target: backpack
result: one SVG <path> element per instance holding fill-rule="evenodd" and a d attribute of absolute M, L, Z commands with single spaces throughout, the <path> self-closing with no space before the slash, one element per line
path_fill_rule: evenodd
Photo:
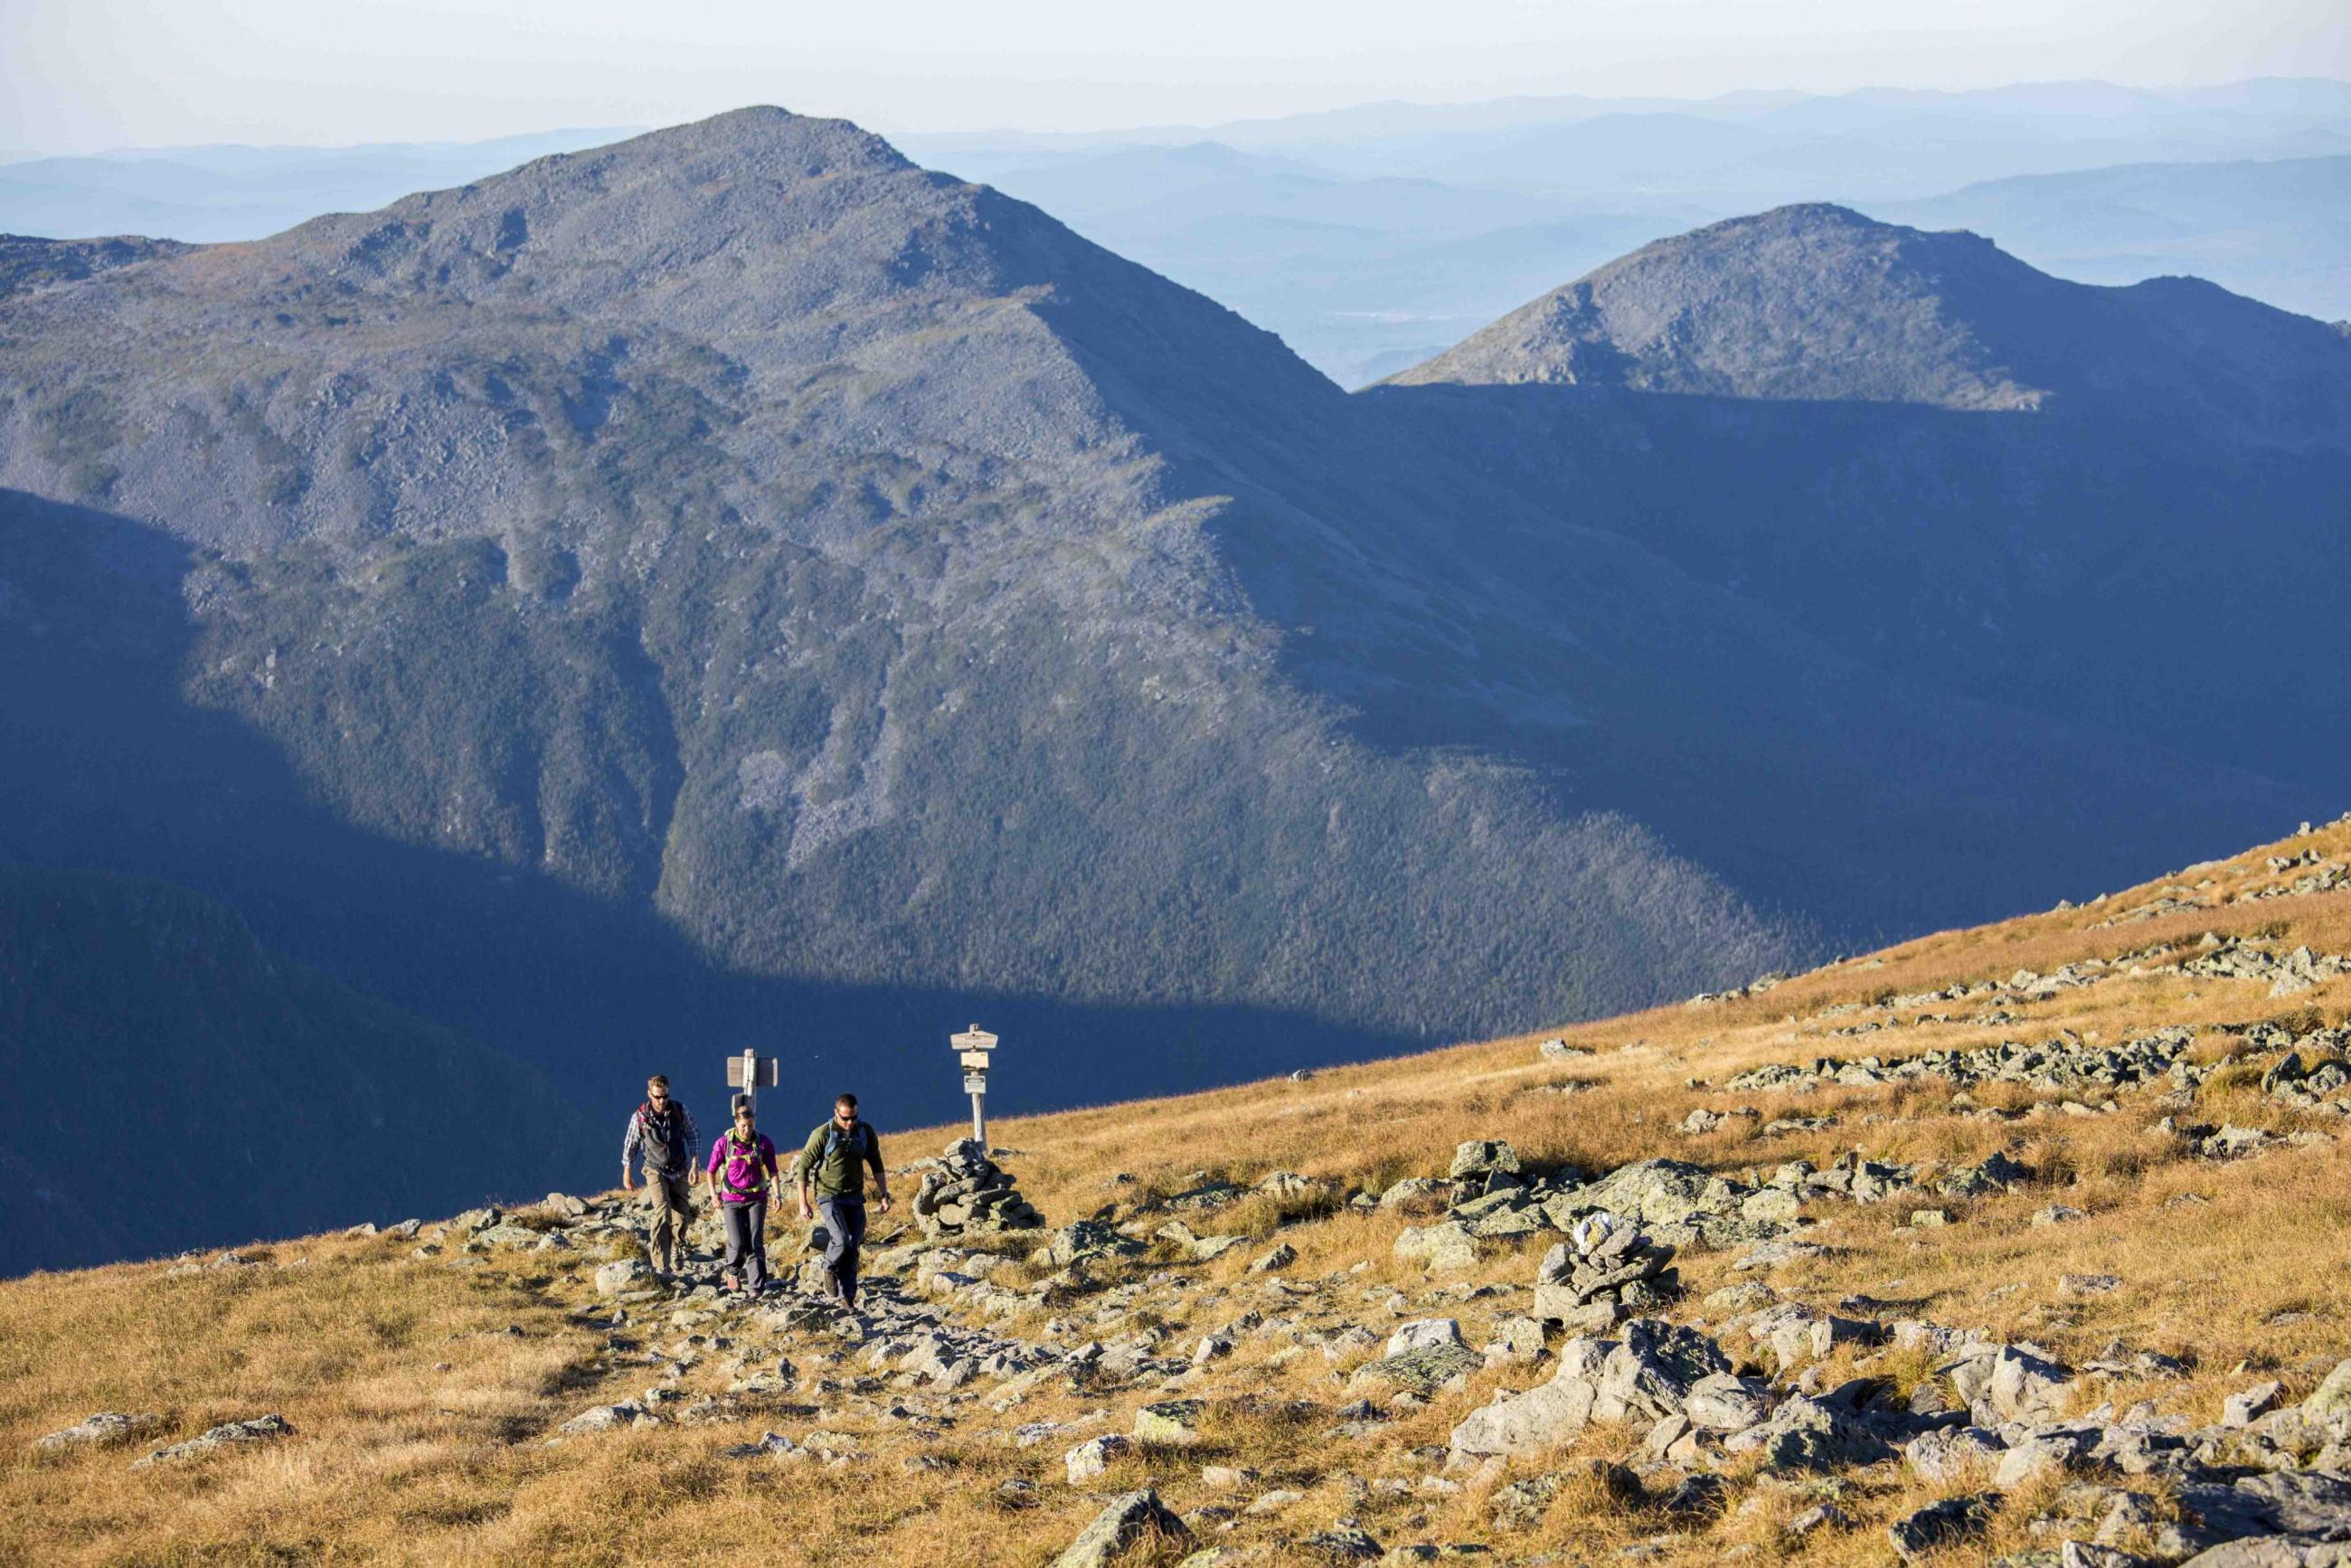
<path fill-rule="evenodd" d="M 828 1121 L 826 1127 L 826 1137 L 819 1156 L 819 1165 L 828 1163 L 840 1146 L 841 1132 L 836 1123 Z M 862 1147 L 852 1152 L 852 1164 L 869 1155 L 873 1148 L 873 1134 L 870 1124 L 861 1120 L 857 1124 L 856 1131 L 861 1136 Z"/>
<path fill-rule="evenodd" d="M 740 1145 L 730 1129 L 723 1140 L 726 1154 L 722 1177 L 727 1191 L 738 1197 L 751 1198 L 764 1196 L 766 1190 L 765 1169 L 766 1160 L 757 1135 L 750 1145 Z"/>

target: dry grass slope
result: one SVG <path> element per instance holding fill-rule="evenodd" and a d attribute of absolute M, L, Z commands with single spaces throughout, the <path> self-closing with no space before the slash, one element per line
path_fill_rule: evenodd
<path fill-rule="evenodd" d="M 26 1563 L 679 1562 L 747 1552 L 786 1561 L 1037 1564 L 1061 1549 L 1113 1491 L 1149 1484 L 1210 1543 L 1273 1562 L 1322 1562 L 1305 1538 L 1351 1518 L 1384 1543 L 1486 1542 L 1502 1560 L 1600 1562 L 1637 1542 L 1650 1563 L 1886 1561 L 1886 1523 L 1967 1484 L 1927 1485 L 1898 1465 L 1808 1479 L 1732 1460 L 1733 1509 L 1685 1524 L 1611 1497 L 1589 1461 L 1634 1454 L 1639 1429 L 1593 1427 L 1561 1451 L 1447 1478 L 1432 1453 L 1468 1410 L 1548 1371 L 1499 1364 L 1354 1437 L 1332 1437 L 1353 1355 L 1317 1354 L 1320 1337 L 1352 1322 L 1383 1338 L 1401 1318 L 1457 1317 L 1474 1346 L 1494 1319 L 1525 1311 L 1537 1257 L 1554 1233 L 1483 1243 L 1474 1267 L 1433 1274 L 1390 1250 L 1410 1215 L 1255 1197 L 1187 1220 L 1250 1241 L 1203 1264 L 1168 1240 L 986 1321 L 993 1333 L 1060 1347 L 1156 1328 L 1171 1358 L 1253 1309 L 1292 1331 L 1236 1334 L 1233 1353 L 1188 1373 L 938 1387 L 908 1373 L 873 1376 L 852 1343 L 641 1302 L 617 1325 L 592 1284 L 597 1251 L 448 1248 L 423 1259 L 406 1239 L 330 1237 L 250 1250 L 256 1266 L 179 1272 L 147 1263 L 0 1284 L 0 1560 Z M 998 1130 L 1023 1191 L 1057 1223 L 1103 1212 L 1151 1237 L 1157 1197 L 1284 1169 L 1374 1195 L 1405 1176 L 1442 1176 L 1461 1140 L 1507 1138 L 1531 1166 L 1608 1167 L 1667 1155 L 1736 1177 L 1846 1154 L 1944 1168 L 2006 1151 L 2033 1176 L 2004 1194 L 1808 1203 L 1805 1238 L 1830 1249 L 1761 1276 L 1733 1273 L 1734 1250 L 1683 1250 L 1687 1322 L 1712 1290 L 1750 1277 L 1823 1309 L 1858 1295 L 1897 1315 L 2037 1341 L 2078 1367 L 2116 1342 L 2187 1361 L 2185 1380 L 2106 1379 L 2095 1397 L 2213 1421 L 2225 1396 L 2268 1376 L 2298 1399 L 2346 1353 L 2351 1171 L 2341 1123 L 2263 1094 L 2258 1060 L 2221 1067 L 2174 1116 L 2279 1134 L 2266 1153 L 2219 1163 L 2161 1128 L 2163 1080 L 2094 1099 L 1987 1083 L 1959 1103 L 1940 1078 L 1729 1093 L 1723 1082 L 1758 1065 L 2075 1036 L 2093 1045 L 2187 1024 L 2194 1063 L 2247 1055 L 2235 1027 L 2281 1018 L 2300 1033 L 2351 1016 L 2351 974 L 2274 998 L 2267 982 L 2187 973 L 2204 933 L 2351 954 L 2351 890 L 2291 891 L 2351 852 L 2350 820 L 2087 905 L 1918 939 L 1737 998 L 1579 1025 L 1562 1037 L 1592 1055 L 1541 1056 L 1532 1036 L 1201 1094 L 1010 1123 Z M 39 1453 L 34 1439 L 103 1408 L 161 1414 L 160 1443 L 273 1410 L 296 1436 L 182 1464 L 125 1469 L 141 1448 Z M 542 1440 L 579 1410 L 634 1396 L 668 1369 L 690 1397 L 782 1354 L 798 1378 L 778 1393 L 743 1396 L 740 1418 Z M 1061 1455 L 1085 1437 L 1130 1430 L 1137 1406 L 1178 1395 L 1207 1401 L 1198 1446 L 1141 1445 L 1081 1488 L 1065 1481 Z M 1930 1560 L 1958 1563 L 2053 1542 L 2029 1524 L 2059 1505 L 2057 1481 L 2011 1490 L 1985 1537 Z M 837 1466 L 726 1457 L 764 1431 L 841 1434 L 862 1457 Z M 1510 1529 L 1494 1523 L 1493 1492 L 1537 1471 L 1568 1478 L 1548 1507 Z M 1893 1001 L 1968 981 L 2001 981 L 1990 1023 L 1980 1002 Z M 2129 954 L 2076 986 L 2007 986 L 2011 977 Z M 1856 1524 L 1792 1540 L 1785 1522 L 1827 1497 Z M 1923 1356 L 1879 1351 L 1867 1369 L 1907 1388 L 1928 1374 Z M 1278 1233 L 1299 1258 L 1278 1277 L 1248 1271 Z M 1017 1292 L 1050 1270 L 1008 1256 L 993 1282 Z M 2118 1289 L 2084 1297 L 2060 1289 L 2064 1274 L 2114 1274 Z M 1830 1387 L 1869 1350 L 1837 1347 L 1817 1375 Z M 1745 1107 L 1708 1133 L 1679 1130 L 1689 1112 Z M 943 1131 L 896 1136 L 897 1157 L 946 1141 Z M 2053 1202 L 2085 1211 L 2068 1225 L 2030 1223 Z M 1217 1465 L 1257 1472 L 1239 1490 L 1211 1484 Z M 1808 1130 L 1764 1132 L 1781 1115 L 1834 1119 Z M 929 1307 L 952 1323 L 978 1316 L 951 1296 Z M 1949 1212 L 1940 1229 L 1907 1223 L 1927 1206 Z M 1061 1425 L 1026 1447 L 1016 1427 Z M 1179 1560 L 1165 1543 L 1128 1561 Z"/>

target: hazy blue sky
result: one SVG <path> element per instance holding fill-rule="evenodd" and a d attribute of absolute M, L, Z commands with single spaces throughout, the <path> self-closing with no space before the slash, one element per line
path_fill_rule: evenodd
<path fill-rule="evenodd" d="M 0 0 L 0 148 L 85 151 L 122 144 L 465 140 L 562 125 L 665 124 L 757 100 L 853 118 L 880 130 L 1077 129 L 1280 114 L 1391 97 L 1437 102 L 1544 91 L 1700 96 L 1740 88 L 1959 87 L 2086 77 L 2145 85 L 2211 82 L 2258 75 L 2351 76 L 2351 5 L 2343 0 Z"/>

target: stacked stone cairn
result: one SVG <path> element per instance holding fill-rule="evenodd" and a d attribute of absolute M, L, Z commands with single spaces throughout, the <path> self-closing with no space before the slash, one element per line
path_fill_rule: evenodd
<path fill-rule="evenodd" d="M 1683 1294 L 1677 1270 L 1671 1267 L 1675 1248 L 1648 1239 L 1636 1226 L 1606 1214 L 1593 1214 L 1578 1221 L 1570 1240 L 1551 1247 L 1542 1260 L 1536 1280 L 1533 1316 L 1547 1324 L 1560 1324 L 1569 1334 L 1600 1334 L 1624 1322 L 1650 1313 Z"/>
<path fill-rule="evenodd" d="M 1045 1219 L 1015 1187 L 1014 1178 L 990 1160 L 984 1147 L 971 1139 L 960 1139 L 950 1145 L 935 1166 L 924 1172 L 912 1207 L 926 1236 L 935 1241 L 978 1235 L 1043 1228 Z"/>

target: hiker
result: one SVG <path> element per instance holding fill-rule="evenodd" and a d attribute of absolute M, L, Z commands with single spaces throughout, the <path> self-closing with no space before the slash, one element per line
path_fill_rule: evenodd
<path fill-rule="evenodd" d="M 747 1096 L 737 1096 L 734 1103 L 734 1125 L 714 1143 L 707 1166 L 726 1229 L 725 1288 L 756 1296 L 767 1290 L 768 1273 L 764 1237 L 770 1179 L 780 1176 L 773 1142 L 757 1131 L 755 1111 Z"/>
<path fill-rule="evenodd" d="M 812 1218 L 811 1189 L 816 1211 L 820 1209 L 829 1241 L 823 1259 L 826 1293 L 852 1311 L 856 1305 L 860 1246 L 865 1235 L 864 1166 L 872 1166 L 879 1207 L 885 1215 L 892 1206 L 876 1133 L 859 1117 L 857 1096 L 844 1092 L 836 1100 L 833 1116 L 811 1132 L 796 1164 L 799 1215 L 804 1222 Z"/>
<path fill-rule="evenodd" d="M 686 1252 L 686 1234 L 692 1218 L 687 1191 L 697 1176 L 692 1154 L 699 1136 L 691 1113 L 671 1095 L 667 1076 L 656 1073 L 647 1080 L 647 1100 L 631 1115 L 623 1140 L 622 1187 L 632 1193 L 632 1157 L 641 1155 L 648 1194 L 648 1260 L 654 1272 L 666 1281 L 677 1272 Z"/>

